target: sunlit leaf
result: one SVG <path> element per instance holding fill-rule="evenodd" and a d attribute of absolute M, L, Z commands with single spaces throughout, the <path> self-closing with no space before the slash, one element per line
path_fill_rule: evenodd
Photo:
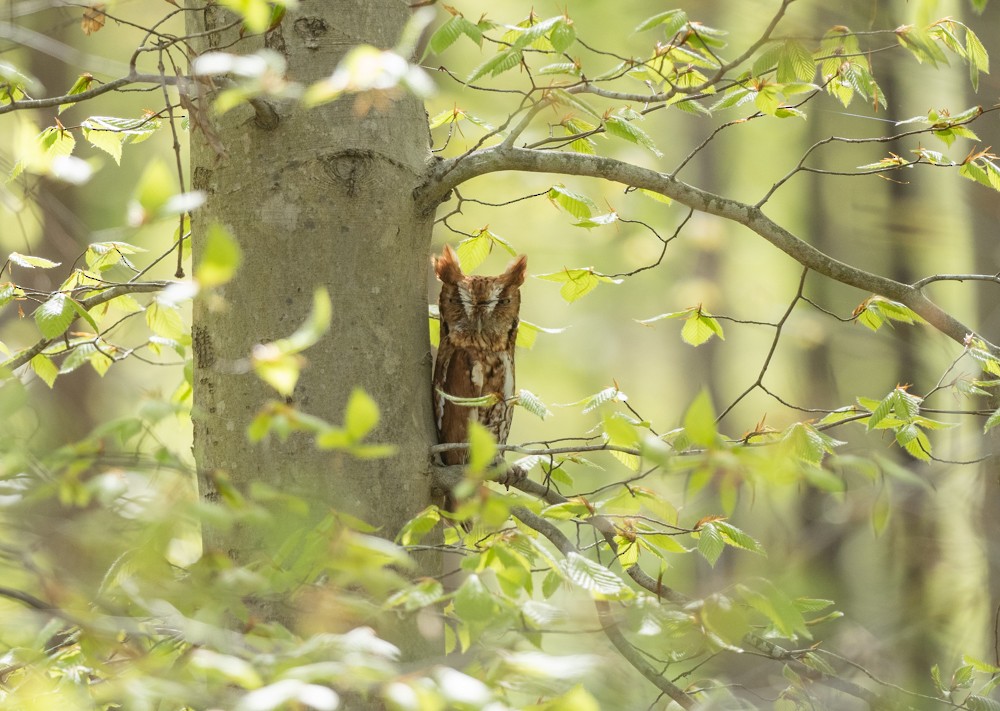
<path fill-rule="evenodd" d="M 88 73 L 82 73 L 76 80 L 70 89 L 66 93 L 67 96 L 72 96 L 84 93 L 91 88 L 94 78 L 92 74 Z M 59 106 L 57 114 L 61 114 L 66 109 L 76 104 L 73 103 L 66 103 Z"/>
<path fill-rule="evenodd" d="M 242 251 L 238 242 L 225 228 L 216 223 L 212 223 L 204 235 L 204 246 L 201 252 L 201 257 L 195 269 L 195 278 L 202 286 L 210 288 L 223 285 L 231 280 L 242 262 Z"/>
<path fill-rule="evenodd" d="M 562 568 L 569 580 L 579 587 L 590 592 L 592 596 L 598 599 L 619 599 L 632 596 L 632 593 L 619 576 L 604 566 L 594 562 L 574 552 L 570 552 L 562 564 Z"/>
<path fill-rule="evenodd" d="M 589 219 L 598 209 L 597 205 L 588 197 L 570 190 L 561 185 L 556 185 L 550 188 L 547 197 L 556 204 L 578 219 Z"/>
<path fill-rule="evenodd" d="M 484 471 L 493 463 L 496 456 L 496 441 L 492 433 L 484 426 L 474 420 L 470 420 L 468 426 L 468 436 L 469 448 L 468 469 L 471 474 L 478 474 Z"/>
<path fill-rule="evenodd" d="M 33 372 L 51 388 L 59 372 L 58 367 L 45 354 L 38 354 L 29 361 L 29 365 Z"/>
<path fill-rule="evenodd" d="M 41 268 L 46 269 L 55 267 L 60 265 L 60 262 L 55 262 L 44 258 L 21 254 L 17 252 L 12 252 L 8 255 L 8 259 L 11 263 L 24 268 Z"/>
<path fill-rule="evenodd" d="M 717 436 L 717 431 L 715 423 L 715 412 L 708 391 L 703 389 L 696 397 L 684 415 L 684 431 L 691 442 L 697 445 L 709 447 L 715 443 Z"/>
<path fill-rule="evenodd" d="M 379 408 L 376 402 L 360 388 L 355 388 L 349 396 L 344 415 L 344 427 L 349 436 L 356 440 L 360 440 L 367 436 L 378 423 L 380 418 Z"/>

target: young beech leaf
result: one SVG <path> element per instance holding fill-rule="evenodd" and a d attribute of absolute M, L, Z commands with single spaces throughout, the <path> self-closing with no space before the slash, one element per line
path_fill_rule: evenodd
<path fill-rule="evenodd" d="M 610 116 L 605 121 L 605 128 L 609 134 L 626 140 L 630 142 L 641 146 L 647 149 L 658 157 L 663 157 L 662 153 L 656 146 L 652 138 L 646 133 L 632 122 L 616 116 Z"/>
<path fill-rule="evenodd" d="M 811 635 L 803 617 L 793 601 L 789 598 L 771 582 L 760 578 L 750 585 L 738 585 L 737 590 L 748 605 L 762 614 L 772 623 L 783 638 L 794 639 L 800 637 L 811 640 Z"/>
<path fill-rule="evenodd" d="M 575 585 L 589 592 L 596 599 L 622 599 L 631 597 L 635 594 L 628 588 L 619 576 L 601 564 L 594 562 L 575 552 L 570 552 L 567 557 L 562 563 L 562 570 Z"/>
<path fill-rule="evenodd" d="M 570 190 L 561 185 L 555 185 L 550 188 L 547 197 L 555 204 L 562 208 L 571 215 L 579 219 L 589 219 L 600 208 L 588 197 Z"/>
<path fill-rule="evenodd" d="M 54 268 L 62 263 L 52 261 L 44 258 L 28 255 L 24 255 L 17 252 L 11 252 L 8 256 L 8 262 L 24 268 L 44 268 L 42 269 Z"/>
<path fill-rule="evenodd" d="M 174 307 L 158 299 L 154 299 L 146 309 L 145 317 L 147 325 L 155 334 L 175 340 L 179 339 L 183 335 L 184 325 L 180 315 Z"/>
<path fill-rule="evenodd" d="M 403 527 L 397 537 L 396 542 L 404 546 L 416 545 L 434 528 L 441 519 L 440 512 L 436 506 L 429 506 L 408 521 Z"/>
<path fill-rule="evenodd" d="M 544 420 L 546 416 L 553 414 L 540 399 L 533 393 L 524 389 L 520 389 L 518 394 L 516 403 L 529 412 Z"/>
<path fill-rule="evenodd" d="M 567 328 L 546 328 L 533 323 L 521 320 L 518 328 L 516 346 L 528 349 L 533 348 L 539 332 L 550 334 L 558 334 L 564 332 Z"/>
<path fill-rule="evenodd" d="M 706 523 L 698 528 L 698 551 L 711 566 L 714 566 L 723 551 L 725 547 L 725 541 L 714 523 Z"/>
<path fill-rule="evenodd" d="M 57 337 L 66 331 L 78 315 L 72 304 L 72 300 L 66 294 L 56 293 L 34 311 L 34 318 L 40 331 L 45 338 L 52 339 Z"/>
<path fill-rule="evenodd" d="M 719 532 L 726 544 L 735 547 L 761 555 L 766 556 L 766 553 L 763 547 L 757 540 L 750 536 L 740 529 L 724 521 L 720 520 L 712 524 Z"/>
<path fill-rule="evenodd" d="M 229 282 L 234 276 L 242 261 L 242 251 L 236 239 L 224 227 L 214 222 L 208 227 L 201 259 L 195 269 L 195 278 L 201 286 L 210 288 L 220 286 Z"/>
<path fill-rule="evenodd" d="M 69 96 L 81 94 L 90 89 L 94 78 L 92 74 L 88 73 L 82 73 L 77 79 L 65 95 Z M 60 114 L 66 109 L 74 105 L 74 103 L 66 103 L 59 106 L 56 114 Z"/>
<path fill-rule="evenodd" d="M 712 446 L 715 442 L 718 435 L 715 423 L 715 412 L 708 391 L 703 389 L 694 400 L 684 416 L 684 431 L 690 441 L 694 444 L 706 447 Z"/>
<path fill-rule="evenodd" d="M 380 414 L 378 405 L 369 395 L 359 388 L 355 388 L 349 397 L 344 414 L 344 427 L 350 437 L 357 441 L 366 437 L 379 422 Z"/>
<path fill-rule="evenodd" d="M 493 241 L 488 229 L 484 228 L 472 237 L 462 240 L 457 247 L 457 254 L 462 268 L 465 273 L 469 273 L 475 270 L 486 260 L 492 249 Z"/>
<path fill-rule="evenodd" d="M 591 268 L 581 268 L 571 269 L 567 268 L 559 272 L 534 275 L 538 278 L 563 284 L 560 290 L 561 296 L 568 302 L 573 302 L 595 289 L 600 282 L 616 284 L 622 283 L 623 279 L 616 279 L 597 273 Z"/>
<path fill-rule="evenodd" d="M 638 33 L 662 25 L 666 27 L 666 35 L 669 39 L 689 20 L 686 14 L 683 10 L 673 9 L 651 16 L 637 25 L 633 32 Z"/>
<path fill-rule="evenodd" d="M 496 456 L 496 440 L 488 429 L 474 420 L 470 420 L 468 428 L 469 452 L 468 470 L 470 474 L 479 474 L 485 471 L 493 462 Z"/>
<path fill-rule="evenodd" d="M 30 367 L 38 377 L 44 381 L 51 389 L 59 372 L 57 367 L 52 360 L 43 354 L 38 354 L 32 358 L 29 362 Z"/>

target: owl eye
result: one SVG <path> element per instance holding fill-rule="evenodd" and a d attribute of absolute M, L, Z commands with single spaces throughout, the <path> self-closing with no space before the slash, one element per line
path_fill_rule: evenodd
<path fill-rule="evenodd" d="M 449 297 L 449 302 L 453 304 L 460 304 L 462 300 L 458 297 Z"/>
<path fill-rule="evenodd" d="M 509 297 L 498 298 L 497 303 L 502 306 L 507 305 L 512 301 Z"/>

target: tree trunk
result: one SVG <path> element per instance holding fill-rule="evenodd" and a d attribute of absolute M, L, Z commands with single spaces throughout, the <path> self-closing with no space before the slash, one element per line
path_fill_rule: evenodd
<path fill-rule="evenodd" d="M 201 107 L 226 153 L 220 155 L 196 120 L 192 120 L 191 170 L 193 187 L 207 192 L 207 202 L 192 223 L 195 265 L 207 226 L 215 221 L 229 229 L 242 246 L 244 261 L 235 279 L 221 290 L 223 306 L 215 293 L 201 293 L 195 301 L 193 320 L 194 380 L 194 449 L 203 497 L 216 497 L 210 474 L 223 470 L 240 489 L 259 481 L 317 503 L 317 515 L 330 507 L 373 522 L 387 538 L 429 501 L 428 448 L 433 441 L 429 388 L 430 364 L 426 298 L 432 217 L 417 213 L 411 191 L 422 181 L 430 156 L 426 117 L 421 103 L 408 94 L 359 116 L 350 97 L 309 110 L 291 102 L 275 106 L 278 122 L 269 129 L 246 103 L 220 116 Z M 333 324 L 323 340 L 304 353 L 308 361 L 289 404 L 339 425 L 351 389 L 362 387 L 381 406 L 382 420 L 371 441 L 396 444 L 399 454 L 389 459 L 361 460 L 317 450 L 310 437 L 294 435 L 286 441 L 249 445 L 245 430 L 261 406 L 276 395 L 244 366 L 254 345 L 290 335 L 307 317 L 316 287 L 327 287 L 333 306 Z M 263 38 L 249 36 L 236 42 L 237 29 L 209 36 L 197 51 L 217 48 L 246 55 L 265 45 L 286 57 L 289 79 L 306 84 L 329 76 L 348 49 L 365 42 L 384 49 L 395 44 L 410 12 L 403 0 L 305 0 Z M 187 12 L 189 33 L 202 32 L 230 25 L 234 16 L 212 2 L 204 10 Z M 231 540 L 224 543 L 237 560 L 253 549 L 254 541 Z M 209 536 L 208 545 L 223 544 Z"/>

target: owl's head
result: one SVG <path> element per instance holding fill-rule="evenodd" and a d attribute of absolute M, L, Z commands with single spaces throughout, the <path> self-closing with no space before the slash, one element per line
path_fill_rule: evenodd
<path fill-rule="evenodd" d="M 517 322 L 520 303 L 519 288 L 524 281 L 526 273 L 526 256 L 522 255 L 512 262 L 502 274 L 494 276 L 466 276 L 461 270 L 456 253 L 446 244 L 442 255 L 434 260 L 435 273 L 443 285 L 439 302 L 441 321 L 451 332 L 474 334 L 481 334 L 486 337 L 506 335 Z"/>

